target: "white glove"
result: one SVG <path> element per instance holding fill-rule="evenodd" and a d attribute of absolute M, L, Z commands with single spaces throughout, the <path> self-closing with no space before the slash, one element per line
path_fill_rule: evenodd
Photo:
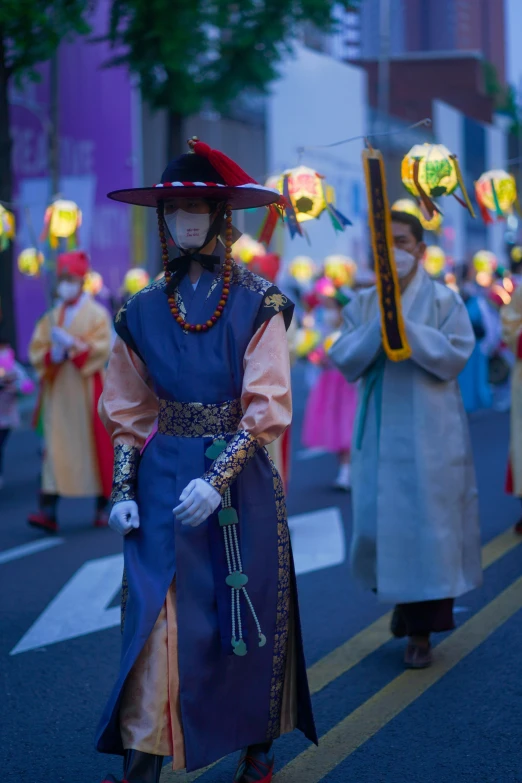
<path fill-rule="evenodd" d="M 180 505 L 173 509 L 173 513 L 182 524 L 196 527 L 206 520 L 216 509 L 219 505 L 221 501 L 221 495 L 212 486 L 202 479 L 198 478 L 190 482 L 183 491 L 180 496 Z"/>
<path fill-rule="evenodd" d="M 137 503 L 131 500 L 117 502 L 113 507 L 109 519 L 109 526 L 116 532 L 122 535 L 126 535 L 133 529 L 139 528 L 139 516 Z"/>
<path fill-rule="evenodd" d="M 66 349 L 61 345 L 55 342 L 52 342 L 50 353 L 52 364 L 59 364 L 65 361 L 66 357 Z"/>
<path fill-rule="evenodd" d="M 57 326 L 53 326 L 51 330 L 51 335 L 53 343 L 61 346 L 67 350 L 71 349 L 75 344 L 75 338 L 65 330 L 62 328 Z"/>

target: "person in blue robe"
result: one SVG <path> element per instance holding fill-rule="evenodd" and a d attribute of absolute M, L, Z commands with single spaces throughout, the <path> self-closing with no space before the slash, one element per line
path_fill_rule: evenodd
<path fill-rule="evenodd" d="M 264 447 L 283 432 L 291 420 L 290 362 L 286 334 L 294 306 L 275 285 L 232 262 L 232 210 L 275 204 L 280 194 L 256 184 L 230 159 L 200 142 L 191 141 L 192 151 L 169 163 L 158 186 L 116 191 L 108 195 L 115 200 L 157 208 L 165 276 L 127 301 L 115 318 L 116 337 L 99 412 L 116 448 L 110 525 L 124 536 L 124 585 L 122 597 L 122 653 L 118 677 L 101 719 L 96 740 L 98 751 L 124 756 L 124 782 L 129 783 L 158 783 L 164 757 L 172 757 L 174 769 L 197 770 L 236 750 L 242 750 L 234 783 L 270 782 L 274 769 L 273 739 L 298 727 L 312 742 L 317 742 L 305 667 L 294 570 L 282 482 Z"/>
<path fill-rule="evenodd" d="M 468 414 L 478 410 L 491 408 L 492 402 L 492 395 L 488 377 L 488 357 L 483 349 L 483 343 L 487 335 L 487 327 L 478 297 L 467 288 L 463 287 L 461 294 L 470 318 L 476 341 L 475 347 L 469 360 L 459 376 L 459 384 L 465 409 Z"/>

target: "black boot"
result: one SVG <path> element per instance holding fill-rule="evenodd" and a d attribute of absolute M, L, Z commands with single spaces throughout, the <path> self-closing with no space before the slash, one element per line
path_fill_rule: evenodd
<path fill-rule="evenodd" d="M 126 783 L 159 783 L 162 767 L 163 756 L 146 753 L 138 750 L 131 749 L 125 751 L 124 768 L 124 779 Z"/>
<path fill-rule="evenodd" d="M 242 752 L 233 782 L 234 783 L 269 783 L 272 779 L 275 760 L 272 748 L 272 742 L 268 742 L 249 746 Z"/>
<path fill-rule="evenodd" d="M 133 749 L 125 750 L 124 763 L 124 778 L 119 782 L 113 775 L 107 775 L 102 783 L 159 783 L 162 767 L 163 757 L 138 751 Z"/>

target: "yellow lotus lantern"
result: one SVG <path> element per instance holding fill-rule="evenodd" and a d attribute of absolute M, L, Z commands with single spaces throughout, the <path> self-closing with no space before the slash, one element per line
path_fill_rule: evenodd
<path fill-rule="evenodd" d="M 266 254 L 266 247 L 248 234 L 243 234 L 234 244 L 232 250 L 234 259 L 248 265 L 253 258 L 263 256 Z"/>
<path fill-rule="evenodd" d="M 342 255 L 329 255 L 324 262 L 324 273 L 325 277 L 334 282 L 335 286 L 348 286 L 352 287 L 355 281 L 355 277 L 357 270 L 357 265 L 353 260 L 346 256 Z"/>
<path fill-rule="evenodd" d="M 104 283 L 102 275 L 98 272 L 94 271 L 90 271 L 85 278 L 84 283 L 84 291 L 94 296 L 98 295 L 101 291 L 103 287 Z"/>
<path fill-rule="evenodd" d="M 82 221 L 82 214 L 77 204 L 73 201 L 61 199 L 57 199 L 47 208 L 44 218 L 44 227 L 41 237 L 41 241 L 48 239 L 51 247 L 54 249 L 58 248 L 60 239 L 66 239 L 68 249 L 73 249 L 77 247 L 78 243 L 78 230 Z"/>
<path fill-rule="evenodd" d="M 22 275 L 30 277 L 34 277 L 38 276 L 43 265 L 44 261 L 44 254 L 33 247 L 31 247 L 23 250 L 19 255 L 17 261 L 17 265 L 20 272 Z"/>
<path fill-rule="evenodd" d="M 124 277 L 123 286 L 124 291 L 129 294 L 132 295 L 136 294 L 148 285 L 150 281 L 150 277 L 147 271 L 141 268 L 133 268 L 128 271 Z"/>
<path fill-rule="evenodd" d="M 297 358 L 305 358 L 321 343 L 321 335 L 317 330 L 310 328 L 302 328 L 298 330 L 296 337 L 295 349 Z"/>
<path fill-rule="evenodd" d="M 493 222 L 490 212 L 494 213 L 498 220 L 504 220 L 508 214 L 512 213 L 514 205 L 518 208 L 516 181 L 514 177 L 505 170 L 492 170 L 484 173 L 475 184 L 475 188 L 476 196 L 484 222 L 488 224 Z"/>
<path fill-rule="evenodd" d="M 496 270 L 498 262 L 495 254 L 487 250 L 479 250 L 473 257 L 473 265 L 477 273 L 483 272 L 491 274 Z"/>
<path fill-rule="evenodd" d="M 306 256 L 296 256 L 290 264 L 289 269 L 289 274 L 299 283 L 304 285 L 310 282 L 316 273 L 316 268 L 312 259 Z"/>
<path fill-rule="evenodd" d="M 300 224 L 304 222 L 319 218 L 324 211 L 328 212 L 335 231 L 344 231 L 347 226 L 352 223 L 334 207 L 335 197 L 335 190 L 326 183 L 324 178 L 315 170 L 305 166 L 299 166 L 292 169 L 288 169 L 281 174 L 270 178 L 266 181 L 266 186 L 279 191 L 286 198 L 286 221 L 292 238 L 296 235 L 304 235 Z"/>
<path fill-rule="evenodd" d="M 401 167 L 401 177 L 404 185 L 410 194 L 420 199 L 431 220 L 435 212 L 440 211 L 432 199 L 444 196 L 454 195 L 461 204 L 469 209 L 470 214 L 474 217 L 474 212 L 465 187 L 457 157 L 453 154 L 443 145 L 425 143 L 413 147 L 403 159 Z M 460 187 L 464 201 L 457 197 L 454 192 Z"/>
<path fill-rule="evenodd" d="M 418 218 L 425 230 L 439 233 L 443 222 L 443 215 L 439 212 L 434 212 L 432 219 L 426 217 L 416 202 L 411 199 L 398 199 L 392 206 L 392 211 L 398 211 L 413 215 Z"/>
<path fill-rule="evenodd" d="M 6 250 L 10 241 L 14 240 L 16 227 L 14 214 L 0 204 L 0 252 Z"/>
<path fill-rule="evenodd" d="M 514 247 L 513 247 L 510 254 L 512 262 L 519 263 L 522 261 L 522 246 L 516 246 Z"/>
<path fill-rule="evenodd" d="M 432 245 L 427 247 L 423 260 L 424 267 L 429 275 L 433 277 L 437 277 L 442 274 L 445 266 L 446 258 L 444 251 L 438 246 Z"/>

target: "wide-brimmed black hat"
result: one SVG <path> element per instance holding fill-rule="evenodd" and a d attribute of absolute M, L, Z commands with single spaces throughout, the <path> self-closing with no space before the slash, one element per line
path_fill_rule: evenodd
<path fill-rule="evenodd" d="M 229 203 L 232 209 L 246 209 L 267 206 L 281 201 L 281 194 L 275 190 L 262 186 L 250 177 L 233 161 L 222 153 L 197 140 L 188 141 L 193 152 L 182 155 L 169 163 L 162 175 L 161 182 L 151 187 L 132 188 L 113 191 L 108 194 L 108 198 L 135 205 L 156 207 L 159 202 L 180 198 L 200 198 Z"/>

